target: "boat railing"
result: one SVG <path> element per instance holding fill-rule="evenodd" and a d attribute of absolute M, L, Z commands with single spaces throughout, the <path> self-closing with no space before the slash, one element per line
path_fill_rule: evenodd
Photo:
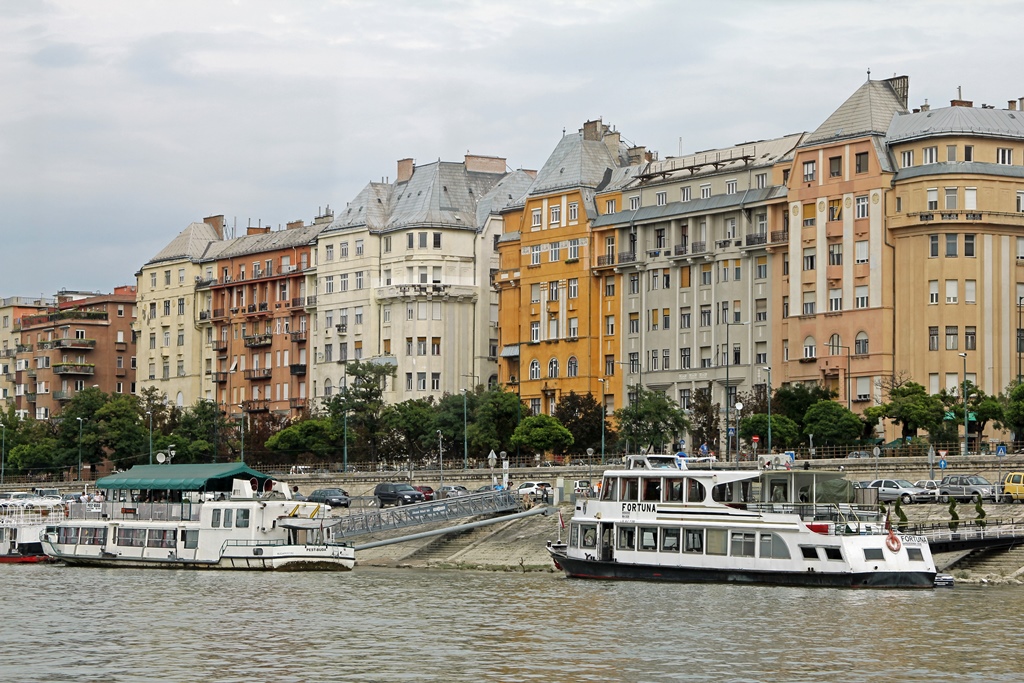
<path fill-rule="evenodd" d="M 186 502 L 169 502 L 147 503 L 120 501 L 103 501 L 105 502 L 67 503 L 69 520 L 102 520 L 115 519 L 157 521 L 198 521 L 201 504 Z"/>
<path fill-rule="evenodd" d="M 66 516 L 66 508 L 62 505 L 48 505 L 32 506 L 26 505 L 24 506 L 4 506 L 0 511 L 0 524 L 5 526 L 16 525 L 48 524 L 62 521 Z"/>
<path fill-rule="evenodd" d="M 886 519 L 876 506 L 866 505 L 823 503 L 799 503 L 775 502 L 773 503 L 752 503 L 746 505 L 746 509 L 769 513 L 784 513 L 798 515 L 804 522 L 833 524 L 832 528 L 837 535 L 849 534 L 858 535 L 870 533 L 882 533 Z"/>
<path fill-rule="evenodd" d="M 287 545 L 287 541 L 283 539 L 266 539 L 262 540 L 256 539 L 229 539 L 224 542 L 223 547 L 234 546 L 282 546 Z"/>

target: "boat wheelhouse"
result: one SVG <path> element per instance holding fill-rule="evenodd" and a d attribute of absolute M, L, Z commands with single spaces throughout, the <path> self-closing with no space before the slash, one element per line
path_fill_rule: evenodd
<path fill-rule="evenodd" d="M 294 500 L 290 487 L 239 463 L 205 465 L 167 465 L 139 466 L 96 482 L 97 489 L 106 491 L 105 502 L 71 505 L 69 518 L 47 526 L 40 539 L 44 553 L 69 565 L 207 569 L 293 570 L 351 570 L 354 565 L 354 548 L 333 541 L 332 530 L 338 520 L 326 515 L 327 509 L 316 503 Z"/>
<path fill-rule="evenodd" d="M 64 519 L 68 508 L 60 498 L 36 496 L 22 496 L 0 499 L 0 563 L 33 563 L 47 560 L 40 541 L 40 533 L 49 525 Z"/>
<path fill-rule="evenodd" d="M 877 505 L 856 503 L 856 491 L 840 472 L 780 469 L 766 470 L 688 469 L 685 462 L 672 456 L 628 456 L 625 468 L 605 471 L 598 499 L 578 499 L 564 547 L 548 546 L 554 561 L 569 577 L 697 582 L 721 582 L 848 587 L 932 587 L 936 570 L 926 538 L 893 532 L 884 513 Z"/>

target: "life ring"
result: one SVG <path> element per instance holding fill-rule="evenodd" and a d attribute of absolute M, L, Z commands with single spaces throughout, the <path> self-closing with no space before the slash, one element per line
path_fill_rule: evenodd
<path fill-rule="evenodd" d="M 899 539 L 895 534 L 890 531 L 889 535 L 885 542 L 887 547 L 891 552 L 896 553 L 900 551 L 901 547 L 901 543 Z"/>
<path fill-rule="evenodd" d="M 766 460 L 764 463 L 764 468 L 767 470 L 771 470 L 773 466 L 771 460 Z"/>

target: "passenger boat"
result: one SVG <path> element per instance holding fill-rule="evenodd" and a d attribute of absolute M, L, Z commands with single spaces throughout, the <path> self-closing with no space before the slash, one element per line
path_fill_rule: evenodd
<path fill-rule="evenodd" d="M 0 500 L 0 563 L 35 563 L 49 560 L 43 551 L 39 535 L 47 526 L 65 518 L 67 508 L 59 498 L 25 497 L 21 498 Z"/>
<path fill-rule="evenodd" d="M 578 500 L 569 526 L 568 543 L 562 548 L 548 544 L 553 561 L 570 578 L 745 583 L 805 586 L 931 588 L 937 571 L 926 537 L 896 533 L 888 524 L 887 517 L 876 504 L 856 504 L 854 490 L 840 472 L 780 469 L 758 470 L 688 469 L 684 461 L 673 456 L 641 455 L 628 457 L 625 468 L 605 471 L 598 498 Z"/>
<path fill-rule="evenodd" d="M 225 478 L 224 469 L 194 471 L 218 465 L 162 465 L 135 467 L 118 480 L 116 476 L 96 481 L 96 488 L 108 490 L 107 502 L 71 505 L 70 518 L 47 526 L 40 539 L 44 553 L 69 565 L 147 568 L 282 570 L 291 571 L 316 570 L 348 571 L 354 567 L 354 548 L 332 541 L 332 529 L 339 519 L 327 516 L 325 508 L 316 503 L 295 500 L 288 486 L 240 465 L 242 470 L 254 474 L 250 479 L 232 478 L 230 491 L 215 491 Z M 186 467 L 191 474 L 173 468 Z M 203 486 L 188 491 L 186 486 Z"/>

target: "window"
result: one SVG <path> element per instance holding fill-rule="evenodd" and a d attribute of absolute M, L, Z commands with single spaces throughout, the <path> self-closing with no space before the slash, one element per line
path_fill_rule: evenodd
<path fill-rule="evenodd" d="M 662 311 L 662 329 L 666 330 L 670 329 L 670 309 L 664 308 Z"/>
<path fill-rule="evenodd" d="M 549 361 L 547 373 L 548 378 L 558 378 L 559 374 L 559 362 L 557 358 L 551 358 Z"/>
<path fill-rule="evenodd" d="M 530 362 L 529 368 L 529 379 L 534 380 L 540 379 L 540 367 L 539 362 L 535 359 Z"/>
<path fill-rule="evenodd" d="M 945 236 L 945 245 L 946 243 L 945 256 L 948 258 L 953 258 L 957 257 L 958 247 L 958 235 L 954 233 L 947 233 Z"/>
<path fill-rule="evenodd" d="M 558 281 L 551 281 L 548 286 L 548 291 L 549 293 L 548 297 L 550 301 L 558 301 L 558 293 L 559 289 L 558 285 Z"/>
<path fill-rule="evenodd" d="M 737 180 L 726 180 L 726 194 L 735 194 L 737 191 Z"/>
<path fill-rule="evenodd" d="M 842 217 L 842 199 L 829 200 L 828 211 L 828 221 L 839 221 Z"/>
<path fill-rule="evenodd" d="M 964 209 L 968 211 L 973 211 L 977 209 L 977 189 L 972 187 L 966 187 L 964 191 Z"/>
<path fill-rule="evenodd" d="M 339 290 L 342 292 L 348 292 L 348 273 L 344 273 L 339 276 Z"/>
<path fill-rule="evenodd" d="M 656 204 L 659 206 L 663 206 L 667 204 L 667 191 L 661 191 L 656 193 Z"/>
<path fill-rule="evenodd" d="M 767 278 L 767 256 L 758 256 L 755 260 L 755 279 L 763 279 Z"/>
<path fill-rule="evenodd" d="M 782 318 L 789 318 L 789 296 L 782 296 Z"/>
<path fill-rule="evenodd" d="M 540 283 L 534 283 L 530 285 L 531 297 L 531 303 L 540 303 Z"/>
<path fill-rule="evenodd" d="M 945 202 L 944 206 L 947 211 L 956 210 L 957 208 L 958 188 L 954 187 L 947 187 L 945 190 Z"/>
<path fill-rule="evenodd" d="M 417 372 L 417 390 L 422 391 L 426 390 L 426 372 Z"/>
<path fill-rule="evenodd" d="M 710 285 L 712 280 L 712 264 L 701 264 L 701 285 Z"/>
<path fill-rule="evenodd" d="M 418 248 L 427 248 L 427 244 L 428 234 L 427 232 L 418 232 Z"/>
<path fill-rule="evenodd" d="M 936 234 L 932 234 L 928 236 L 929 238 L 929 258 L 935 258 L 939 256 L 939 236 Z"/>
<path fill-rule="evenodd" d="M 1012 165 L 1013 150 L 1010 148 L 997 148 L 996 159 L 996 164 L 1008 165 Z"/>
<path fill-rule="evenodd" d="M 340 243 L 340 258 L 347 259 L 349 255 L 349 245 L 347 241 L 345 241 Z"/>
<path fill-rule="evenodd" d="M 540 265 L 540 261 L 541 251 L 540 245 L 533 245 L 531 248 L 531 256 L 530 265 L 535 266 Z"/>
<path fill-rule="evenodd" d="M 755 189 L 762 189 L 767 187 L 767 173 L 759 173 L 755 175 Z"/>
<path fill-rule="evenodd" d="M 813 291 L 803 293 L 803 302 L 802 315 L 814 315 L 816 307 L 815 294 Z"/>
<path fill-rule="evenodd" d="M 531 342 L 539 342 L 540 338 L 540 324 L 537 320 L 530 323 L 530 338 Z"/>
<path fill-rule="evenodd" d="M 664 228 L 659 228 L 655 230 L 655 247 L 659 249 L 665 248 L 666 244 L 666 232 Z"/>
<path fill-rule="evenodd" d="M 690 329 L 692 324 L 692 317 L 691 313 L 689 309 L 680 309 L 680 329 Z"/>
<path fill-rule="evenodd" d="M 568 296 L 570 299 L 574 299 L 578 297 L 578 278 L 568 278 Z"/>
<path fill-rule="evenodd" d="M 965 344 L 964 348 L 969 351 L 976 350 L 976 326 L 965 326 Z"/>
<path fill-rule="evenodd" d="M 833 178 L 842 176 L 842 157 L 829 157 L 829 175 Z"/>
<path fill-rule="evenodd" d="M 864 152 L 855 154 L 855 172 L 859 174 L 868 172 L 868 153 Z"/>
<path fill-rule="evenodd" d="M 574 222 L 578 220 L 578 203 L 574 202 L 568 204 L 568 219 L 570 222 Z"/>
<path fill-rule="evenodd" d="M 815 270 L 816 260 L 816 251 L 814 247 L 803 248 L 803 271 Z"/>
<path fill-rule="evenodd" d="M 614 335 L 615 325 L 615 315 L 610 315 L 605 317 L 605 331 L 606 335 L 610 336 Z"/>
<path fill-rule="evenodd" d="M 561 206 L 557 205 L 550 207 L 550 224 L 555 225 L 559 225 L 561 222 Z"/>
<path fill-rule="evenodd" d="M 549 250 L 549 262 L 556 262 L 561 260 L 561 247 L 559 242 L 551 243 Z"/>
<path fill-rule="evenodd" d="M 807 336 L 804 341 L 804 358 L 816 358 L 816 342 L 812 336 Z"/>
<path fill-rule="evenodd" d="M 725 238 L 730 239 L 734 239 L 736 236 L 736 218 L 728 218 L 724 220 L 725 234 Z"/>
<path fill-rule="evenodd" d="M 842 266 L 842 243 L 829 244 L 829 266 Z"/>
<path fill-rule="evenodd" d="M 914 154 L 913 150 L 910 150 L 901 152 L 901 168 L 908 168 L 914 166 Z"/>
<path fill-rule="evenodd" d="M 434 232 L 432 236 L 433 246 L 434 249 L 442 249 L 442 233 L 438 232 Z M 361 254 L 361 241 L 357 241 L 357 254 Z"/>
<path fill-rule="evenodd" d="M 945 280 L 945 286 L 946 304 L 954 304 L 958 303 L 958 280 L 952 279 Z"/>
<path fill-rule="evenodd" d="M 639 334 L 639 314 L 635 313 L 630 313 L 629 317 L 628 334 Z"/>
<path fill-rule="evenodd" d="M 855 218 L 859 219 L 868 218 L 868 196 L 860 196 L 855 198 Z"/>
<path fill-rule="evenodd" d="M 532 227 L 540 227 L 542 223 L 542 213 L 541 209 L 533 209 L 531 215 L 532 223 Z"/>
<path fill-rule="evenodd" d="M 947 145 L 946 150 L 947 162 L 957 162 L 957 145 Z"/>
<path fill-rule="evenodd" d="M 970 257 L 972 258 L 976 256 L 975 247 L 975 234 L 964 234 L 964 257 Z"/>
<path fill-rule="evenodd" d="M 691 369 L 691 350 L 689 347 L 681 348 L 680 369 Z"/>
<path fill-rule="evenodd" d="M 807 161 L 803 163 L 803 178 L 804 182 L 810 182 L 815 179 L 816 167 L 816 161 Z"/>
<path fill-rule="evenodd" d="M 897 196 L 895 200 L 895 211 L 898 213 L 902 212 L 903 196 Z"/>
<path fill-rule="evenodd" d="M 325 261 L 329 262 L 334 260 L 334 245 L 329 244 L 325 246 Z"/>
<path fill-rule="evenodd" d="M 927 202 L 927 211 L 934 211 L 938 209 L 938 188 L 931 188 L 926 190 Z"/>
<path fill-rule="evenodd" d="M 834 288 L 829 290 L 829 311 L 833 312 L 842 310 L 842 288 Z"/>
<path fill-rule="evenodd" d="M 973 145 L 966 145 L 964 151 L 964 162 L 973 162 Z"/>
<path fill-rule="evenodd" d="M 616 212 L 616 200 L 612 199 L 606 201 L 606 214 L 612 214 Z"/>
<path fill-rule="evenodd" d="M 958 350 L 958 326 L 946 326 L 945 330 L 946 342 L 946 350 Z"/>
<path fill-rule="evenodd" d="M 700 327 L 707 327 L 711 325 L 711 305 L 702 305 L 700 312 Z"/>
<path fill-rule="evenodd" d="M 691 187 L 682 187 L 681 190 L 681 201 L 685 202 L 691 200 Z"/>
<path fill-rule="evenodd" d="M 858 355 L 864 355 L 868 354 L 868 344 L 869 340 L 866 332 L 861 331 L 856 335 L 854 347 L 854 353 Z"/>
<path fill-rule="evenodd" d="M 163 303 L 163 315 L 166 316 L 170 316 L 170 300 L 165 300 Z"/>
<path fill-rule="evenodd" d="M 615 296 L 615 281 L 614 276 L 607 276 L 605 279 L 605 297 L 611 297 Z"/>
<path fill-rule="evenodd" d="M 869 289 L 867 285 L 855 286 L 855 308 L 861 309 L 862 308 L 869 308 Z"/>
<path fill-rule="evenodd" d="M 702 184 L 700 187 L 700 195 L 702 199 L 706 199 L 712 197 L 712 192 L 710 183 L 706 184 Z"/>
<path fill-rule="evenodd" d="M 574 356 L 570 356 L 567 362 L 567 377 L 578 377 L 578 359 Z"/>
<path fill-rule="evenodd" d="M 324 293 L 334 293 L 334 276 L 325 276 L 324 281 Z"/>
<path fill-rule="evenodd" d="M 578 317 L 570 317 L 568 320 L 568 337 L 573 338 L 578 337 Z"/>
<path fill-rule="evenodd" d="M 436 356 L 441 356 L 441 341 L 440 337 L 431 337 L 431 355 Z"/>
<path fill-rule="evenodd" d="M 939 285 L 938 280 L 929 280 L 929 297 L 928 304 L 939 304 Z"/>
<path fill-rule="evenodd" d="M 970 279 L 965 281 L 965 291 L 964 298 L 965 304 L 976 304 L 976 280 Z"/>
<path fill-rule="evenodd" d="M 938 157 L 938 150 L 937 146 L 923 147 L 922 154 L 922 164 L 932 164 L 937 163 Z"/>
<path fill-rule="evenodd" d="M 363 289 L 364 285 L 364 271 L 356 271 L 355 276 L 355 289 L 359 290 Z M 438 275 L 438 279 L 434 281 L 439 282 L 439 272 Z M 438 267 L 436 270 L 440 270 Z"/>
<path fill-rule="evenodd" d="M 639 294 L 639 273 L 631 273 L 629 277 L 629 294 Z"/>
<path fill-rule="evenodd" d="M 570 239 L 568 247 L 568 259 L 572 260 L 579 258 L 579 239 Z"/>
<path fill-rule="evenodd" d="M 939 328 L 936 326 L 929 326 L 929 351 L 937 351 L 939 348 Z"/>

